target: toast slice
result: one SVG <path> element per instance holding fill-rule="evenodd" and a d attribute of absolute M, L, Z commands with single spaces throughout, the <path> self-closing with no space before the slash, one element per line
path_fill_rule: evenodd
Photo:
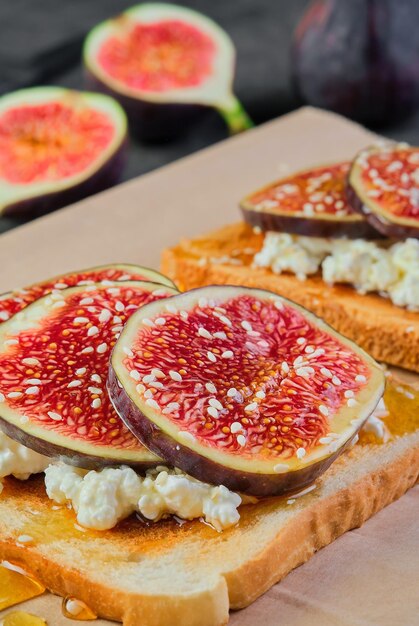
<path fill-rule="evenodd" d="M 65 507 L 57 507 L 46 497 L 42 477 L 31 478 L 27 483 L 7 478 L 0 502 L 0 560 L 10 560 L 29 570 L 54 593 L 73 596 L 86 602 L 99 616 L 123 622 L 124 626 L 170 626 L 175 623 L 184 626 L 220 626 L 227 623 L 230 609 L 245 607 L 293 569 L 306 561 L 317 551 L 351 528 L 358 527 L 372 515 L 398 498 L 417 481 L 419 474 L 419 394 L 408 402 L 400 389 L 391 401 L 401 414 L 386 423 L 391 435 L 387 443 L 379 443 L 373 434 L 362 434 L 359 442 L 339 458 L 316 483 L 315 487 L 298 497 L 270 498 L 253 505 L 242 506 L 240 524 L 221 533 L 197 521 L 179 524 L 174 519 L 147 524 L 132 516 L 110 532 L 85 531 L 76 525 L 74 513 Z M 32 543 L 21 545 L 17 539 L 23 534 L 33 537 Z"/>
<path fill-rule="evenodd" d="M 163 272 L 172 278 L 181 289 L 189 289 L 211 284 L 229 284 L 268 289 L 290 299 L 312 311 L 340 332 L 357 343 L 377 360 L 414 371 L 419 373 L 419 314 L 394 305 L 391 301 L 375 294 L 359 295 L 352 287 L 342 285 L 328 286 L 317 274 L 301 282 L 292 274 L 275 274 L 268 269 L 252 267 L 253 255 L 262 248 L 263 236 L 254 233 L 251 227 L 242 222 L 226 226 L 218 230 L 191 240 L 182 240 L 178 246 L 163 251 L 161 267 Z"/>

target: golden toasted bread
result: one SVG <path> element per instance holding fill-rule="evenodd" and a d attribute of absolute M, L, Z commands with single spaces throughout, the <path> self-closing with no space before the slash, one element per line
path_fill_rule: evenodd
<path fill-rule="evenodd" d="M 256 234 L 246 223 L 237 223 L 191 240 L 183 240 L 176 247 L 164 250 L 162 258 L 162 271 L 173 279 L 181 289 L 189 289 L 210 284 L 231 284 L 268 289 L 292 300 L 312 311 L 344 335 L 353 340 L 378 360 L 414 371 L 419 373 L 419 314 L 394 305 L 391 301 L 375 294 L 360 295 L 352 287 L 343 285 L 329 286 L 317 275 L 300 282 L 292 273 L 277 275 L 268 269 L 252 267 L 253 255 L 262 248 L 263 236 Z"/>

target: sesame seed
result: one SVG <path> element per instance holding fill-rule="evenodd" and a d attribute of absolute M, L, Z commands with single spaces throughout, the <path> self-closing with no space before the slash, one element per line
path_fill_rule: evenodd
<path fill-rule="evenodd" d="M 214 333 L 213 332 L 213 337 L 218 339 L 225 340 L 227 339 L 227 336 L 224 331 L 218 331 Z"/>
<path fill-rule="evenodd" d="M 287 464 L 279 463 L 273 467 L 274 472 L 277 473 L 284 473 L 288 471 L 289 470 L 289 466 Z"/>
<path fill-rule="evenodd" d="M 222 411 L 224 407 L 223 406 L 220 401 L 215 398 L 211 398 L 209 401 L 210 406 L 214 407 L 215 408 L 220 411 Z"/>
<path fill-rule="evenodd" d="M 262 339 L 257 342 L 259 346 L 264 347 L 269 347 L 269 343 L 265 340 Z"/>
<path fill-rule="evenodd" d="M 255 396 L 260 399 L 264 399 L 266 396 L 265 392 L 262 390 L 260 390 L 256 392 Z"/>
<path fill-rule="evenodd" d="M 5 341 L 4 340 L 4 345 L 8 346 L 13 345 L 17 345 L 19 343 L 18 340 L 14 339 L 9 339 Z M 0 314 L 0 320 L 2 319 Z M 406 331 L 407 332 L 408 332 L 407 328 Z"/>
<path fill-rule="evenodd" d="M 146 404 L 152 408 L 159 411 L 160 410 L 160 406 L 159 405 L 154 399 L 150 398 L 146 400 Z"/>
<path fill-rule="evenodd" d="M 99 395 L 103 393 L 102 389 L 93 386 L 89 386 L 88 389 L 88 391 L 92 394 L 99 394 Z"/>
<path fill-rule="evenodd" d="M 151 382 L 155 381 L 155 377 L 156 378 L 154 374 L 150 374 L 143 376 L 142 380 L 145 384 L 149 384 Z M 131 376 L 138 381 L 140 376 L 137 371 L 138 377 L 139 378 L 135 378 L 135 376 Z"/>
<path fill-rule="evenodd" d="M 353 398 L 349 398 L 347 401 L 347 406 L 349 407 L 353 407 L 357 405 L 357 401 Z"/>
<path fill-rule="evenodd" d="M 161 326 L 165 324 L 166 323 L 166 319 L 162 317 L 160 317 L 155 320 L 155 324 Z"/>
<path fill-rule="evenodd" d="M 33 537 L 29 535 L 23 535 L 25 534 L 18 536 L 17 540 L 18 542 L 23 544 L 25 543 L 29 543 L 33 542 Z"/>
<path fill-rule="evenodd" d="M 297 449 L 296 454 L 297 458 L 302 459 L 306 454 L 306 450 L 303 448 L 301 447 Z"/>
<path fill-rule="evenodd" d="M 164 378 L 165 376 L 165 375 L 161 370 L 157 368 L 153 368 L 151 371 L 151 374 L 157 378 Z"/>
<path fill-rule="evenodd" d="M 237 437 L 237 442 L 241 447 L 245 446 L 246 442 L 246 437 L 244 435 L 240 434 Z"/>
<path fill-rule="evenodd" d="M 118 338 L 121 331 L 122 331 L 123 327 L 122 325 L 112 326 L 112 333 L 117 333 L 119 334 L 115 337 Z"/>
<path fill-rule="evenodd" d="M 52 304 L 51 308 L 55 309 L 58 308 L 65 306 L 65 302 L 63 301 L 57 301 Z"/>
<path fill-rule="evenodd" d="M 242 328 L 247 331 L 251 331 L 252 330 L 252 326 L 251 325 L 248 321 L 244 320 L 241 323 Z"/>
<path fill-rule="evenodd" d="M 122 318 L 120 316 L 114 315 L 113 318 L 113 324 L 121 324 L 122 322 Z"/>
<path fill-rule="evenodd" d="M 257 409 L 258 405 L 256 402 L 252 402 L 245 406 L 244 409 L 247 412 L 251 412 Z"/>
<path fill-rule="evenodd" d="M 320 369 L 320 373 L 327 378 L 331 378 L 332 376 L 332 374 L 328 368 L 323 367 Z"/>
<path fill-rule="evenodd" d="M 149 386 L 158 389 L 163 389 L 164 387 L 164 386 L 161 382 L 155 381 L 153 381 L 149 383 Z"/>
<path fill-rule="evenodd" d="M 112 288 L 107 289 L 107 293 L 113 296 L 116 295 L 120 294 L 120 289 L 114 287 Z M 110 281 L 106 284 L 112 284 Z M 102 283 L 103 284 L 104 284 L 103 280 Z"/>
<path fill-rule="evenodd" d="M 274 306 L 279 310 L 283 310 L 284 306 L 281 300 L 275 299 L 274 302 Z"/>
<path fill-rule="evenodd" d="M 208 351 L 207 354 L 207 358 L 212 362 L 216 362 L 217 360 L 216 356 L 210 351 Z"/>
<path fill-rule="evenodd" d="M 62 416 L 58 413 L 53 411 L 48 411 L 48 413 L 47 413 L 50 418 L 55 421 L 60 421 L 62 420 Z"/>
<path fill-rule="evenodd" d="M 91 404 L 92 408 L 96 409 L 100 408 L 101 404 L 101 402 L 100 398 L 94 398 Z"/>
<path fill-rule="evenodd" d="M 167 304 L 165 307 L 168 312 L 174 314 L 178 313 L 177 312 L 177 308 L 174 306 L 170 304 Z"/>
<path fill-rule="evenodd" d="M 298 337 L 296 341 L 297 344 L 301 345 L 305 343 L 306 342 L 306 338 L 304 337 Z"/>
<path fill-rule="evenodd" d="M 96 351 L 101 354 L 106 352 L 108 348 L 107 344 L 104 342 L 97 347 Z"/>
<path fill-rule="evenodd" d="M 147 389 L 144 393 L 144 397 L 147 399 L 153 398 L 153 392 L 149 389 Z"/>
<path fill-rule="evenodd" d="M 236 421 L 232 423 L 230 429 L 232 434 L 235 434 L 243 430 L 243 427 L 241 423 Z"/>
<path fill-rule="evenodd" d="M 322 404 L 320 405 L 319 406 L 319 410 L 324 416 L 328 416 L 329 415 L 329 411 L 328 407 Z"/>
<path fill-rule="evenodd" d="M 341 385 L 341 381 L 337 376 L 333 376 L 332 379 L 332 383 L 337 386 Z"/>
<path fill-rule="evenodd" d="M 102 309 L 102 310 L 98 318 L 100 323 L 104 323 L 108 321 L 112 317 L 112 313 L 107 309 Z"/>
<path fill-rule="evenodd" d="M 143 318 L 142 323 L 143 321 L 143 324 L 149 327 L 153 327 L 154 325 L 154 321 L 153 321 L 148 318 Z"/>
<path fill-rule="evenodd" d="M 179 431 L 178 436 L 179 434 L 179 437 L 187 441 L 194 442 L 195 440 L 195 438 L 193 434 L 186 431 Z"/>
<path fill-rule="evenodd" d="M 68 285 L 66 283 L 62 283 L 58 282 L 54 284 L 54 288 L 57 289 L 63 289 L 67 288 Z"/>
<path fill-rule="evenodd" d="M 80 386 L 82 383 L 82 382 L 78 380 L 74 380 L 67 384 L 67 386 L 68 388 L 72 388 Z"/>
<path fill-rule="evenodd" d="M 327 436 L 319 439 L 319 443 L 322 444 L 328 444 L 334 439 L 331 437 L 327 437 Z"/>
<path fill-rule="evenodd" d="M 144 385 L 140 383 L 136 386 L 136 391 L 141 394 L 143 394 L 144 393 L 146 389 Z"/>
<path fill-rule="evenodd" d="M 283 361 L 281 365 L 281 371 L 285 374 L 289 373 L 290 369 L 290 368 L 287 362 Z"/>
<path fill-rule="evenodd" d="M 127 356 L 132 357 L 134 356 L 134 354 L 131 349 L 125 346 L 123 346 L 122 350 Z"/>
<path fill-rule="evenodd" d="M 175 381 L 177 382 L 181 382 L 183 380 L 181 375 L 176 371 L 172 370 L 170 370 L 169 373 L 170 378 Z"/>
<path fill-rule="evenodd" d="M 180 310 L 180 316 L 185 322 L 188 318 L 188 315 L 187 311 L 182 310 L 181 312 Z"/>
<path fill-rule="evenodd" d="M 22 359 L 22 363 L 26 365 L 34 365 L 32 366 L 40 365 L 40 363 L 38 359 L 30 357 L 29 357 Z"/>
<path fill-rule="evenodd" d="M 310 367 L 301 367 L 296 369 L 296 374 L 304 378 L 309 378 L 311 374 L 315 373 L 314 372 L 314 369 Z"/>
<path fill-rule="evenodd" d="M 32 387 L 28 387 L 25 391 L 25 394 L 30 395 L 35 395 L 39 393 L 39 387 L 37 386 L 30 386 Z"/>
<path fill-rule="evenodd" d="M 98 374 L 94 373 L 95 374 L 92 374 L 90 378 L 93 382 L 99 383 L 103 382 L 101 380 L 101 378 Z"/>
<path fill-rule="evenodd" d="M 212 417 L 215 419 L 217 419 L 219 415 L 217 410 L 215 407 L 211 406 L 210 405 L 207 409 L 207 413 Z"/>
<path fill-rule="evenodd" d="M 223 359 L 224 358 L 228 359 L 233 357 L 234 355 L 233 351 L 229 350 L 225 351 L 221 355 Z"/>
<path fill-rule="evenodd" d="M 87 336 L 93 336 L 99 333 L 99 330 L 97 326 L 93 326 L 89 328 L 87 332 Z"/>
<path fill-rule="evenodd" d="M 354 397 L 354 393 L 353 390 L 346 390 L 344 393 L 345 398 L 352 398 Z"/>
<path fill-rule="evenodd" d="M 314 349 L 315 350 L 313 346 L 309 345 L 305 347 L 305 353 L 310 354 L 314 353 Z"/>
<path fill-rule="evenodd" d="M 199 327 L 198 331 L 198 335 L 204 338 L 208 339 L 212 339 L 212 336 L 210 332 L 204 328 L 203 327 Z"/>
<path fill-rule="evenodd" d="M 87 368 L 84 367 L 76 369 L 76 375 L 81 376 L 85 374 L 86 373 L 86 369 Z"/>
<path fill-rule="evenodd" d="M 3 403 L 5 400 L 5 398 L 4 394 L 0 392 L 0 403 Z"/>
<path fill-rule="evenodd" d="M 120 312 L 124 311 L 125 307 L 125 306 L 121 301 L 117 301 L 115 304 L 115 310 L 119 312 Z"/>
<path fill-rule="evenodd" d="M 175 402 L 170 402 L 172 403 L 168 403 L 167 407 L 165 408 L 169 410 L 169 412 L 177 411 L 180 407 L 179 403 Z"/>
<path fill-rule="evenodd" d="M 25 384 L 34 385 L 42 385 L 42 381 L 41 381 L 38 379 L 27 379 L 25 382 Z"/>
<path fill-rule="evenodd" d="M 75 317 L 73 323 L 76 324 L 85 324 L 89 322 L 89 319 L 85 317 Z"/>
<path fill-rule="evenodd" d="M 84 299 L 80 300 L 80 305 L 84 306 L 87 305 L 93 304 L 94 302 L 93 298 L 88 297 L 86 298 L 82 298 Z"/>
<path fill-rule="evenodd" d="M 92 347 L 88 347 L 84 348 L 81 352 L 81 354 L 86 354 L 90 353 L 94 351 L 94 348 Z"/>
<path fill-rule="evenodd" d="M 232 325 L 232 323 L 230 319 L 224 315 L 221 315 L 219 318 L 222 323 L 226 325 L 231 327 Z"/>
<path fill-rule="evenodd" d="M 229 397 L 233 397 L 238 393 L 236 388 L 232 387 L 227 391 L 227 396 Z"/>
<path fill-rule="evenodd" d="M 131 370 L 129 374 L 132 379 L 136 381 L 138 381 L 140 380 L 140 376 L 139 372 L 135 370 Z M 145 380 L 144 382 L 146 382 Z"/>
<path fill-rule="evenodd" d="M 217 393 L 217 389 L 213 383 L 206 383 L 205 386 L 208 392 L 213 393 L 213 394 Z"/>
<path fill-rule="evenodd" d="M 366 378 L 364 375 L 358 375 L 355 377 L 355 381 L 358 382 L 366 382 L 367 379 Z"/>

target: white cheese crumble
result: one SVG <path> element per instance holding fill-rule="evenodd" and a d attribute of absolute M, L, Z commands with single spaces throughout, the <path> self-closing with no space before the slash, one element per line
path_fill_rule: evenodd
<path fill-rule="evenodd" d="M 113 468 L 106 468 L 99 471 L 88 471 L 62 464 L 53 464 L 45 469 L 45 484 L 48 497 L 59 504 L 71 503 L 77 515 L 77 522 L 84 527 L 99 530 L 111 529 L 121 520 L 136 512 L 155 522 L 172 514 L 184 519 L 193 519 L 202 517 L 219 531 L 236 524 L 240 517 L 238 506 L 243 502 L 239 495 L 230 491 L 225 486 L 213 486 L 201 482 L 176 469 L 172 470 L 162 466 L 148 471 L 145 477 L 140 477 L 129 467 Z"/>
<path fill-rule="evenodd" d="M 36 452 L 24 446 L 10 438 L 0 430 L 0 494 L 2 490 L 1 478 L 11 475 L 19 479 L 24 480 L 28 479 L 31 474 L 40 473 L 50 464 L 51 459 Z"/>
<path fill-rule="evenodd" d="M 262 250 L 254 256 L 254 264 L 259 267 L 269 267 L 274 273 L 291 272 L 303 281 L 307 276 L 321 271 L 324 281 L 329 284 L 342 283 L 351 284 L 359 293 L 376 292 L 385 297 L 389 297 L 395 305 L 419 311 L 419 240 L 411 238 L 389 246 L 385 241 L 381 243 L 359 239 L 355 240 L 306 237 L 284 233 L 268 232 L 265 236 Z"/>

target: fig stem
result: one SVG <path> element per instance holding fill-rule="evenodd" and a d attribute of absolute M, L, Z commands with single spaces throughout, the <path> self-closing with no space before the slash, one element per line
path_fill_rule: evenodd
<path fill-rule="evenodd" d="M 230 94 L 225 100 L 217 105 L 217 109 L 224 120 L 229 130 L 232 135 L 242 132 L 254 126 L 252 121 L 237 98 L 234 94 Z"/>

